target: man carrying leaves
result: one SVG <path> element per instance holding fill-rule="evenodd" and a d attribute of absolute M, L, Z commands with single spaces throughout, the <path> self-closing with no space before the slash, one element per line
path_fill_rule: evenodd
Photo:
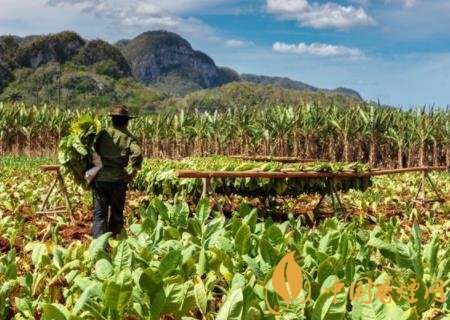
<path fill-rule="evenodd" d="M 100 159 L 93 159 L 94 164 L 101 162 L 101 168 L 96 175 L 92 184 L 92 188 L 94 203 L 94 212 L 92 234 L 94 239 L 107 232 L 112 232 L 115 237 L 122 232 L 124 221 L 123 213 L 127 188 L 127 184 L 132 181 L 141 167 L 143 159 L 140 148 L 135 137 L 128 131 L 127 127 L 130 119 L 135 118 L 129 115 L 127 108 L 123 105 L 115 105 L 110 113 L 112 124 L 108 129 L 102 130 L 99 134 L 95 145 L 95 149 Z M 132 172 L 128 173 L 126 169 L 129 163 L 131 164 Z M 108 212 L 109 206 L 111 210 L 109 217 Z"/>

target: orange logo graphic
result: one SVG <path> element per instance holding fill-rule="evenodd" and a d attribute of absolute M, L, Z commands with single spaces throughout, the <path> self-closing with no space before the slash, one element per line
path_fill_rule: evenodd
<path fill-rule="evenodd" d="M 272 285 L 274 290 L 283 300 L 286 304 L 288 306 L 298 298 L 303 289 L 304 279 L 304 274 L 308 287 L 306 298 L 298 303 L 305 304 L 311 298 L 311 283 L 301 267 L 297 264 L 294 258 L 294 252 L 291 252 L 283 258 L 275 268 L 272 278 Z M 266 285 L 266 303 L 270 313 L 274 315 L 280 315 L 280 312 L 273 310 L 268 301 L 268 289 Z"/>
<path fill-rule="evenodd" d="M 417 280 L 412 278 L 408 284 L 397 287 L 392 286 L 390 277 L 385 278 L 382 283 L 375 284 L 373 280 L 367 277 L 364 277 L 350 283 L 349 300 L 356 301 L 365 304 L 371 304 L 376 298 L 385 305 L 395 299 L 396 303 L 406 299 L 409 303 L 414 303 L 418 301 L 416 294 L 421 286 L 424 286 L 425 292 L 424 297 L 418 297 L 426 300 L 430 295 L 434 295 L 434 299 L 442 304 L 445 300 L 445 284 L 443 280 L 431 280 L 431 286 L 427 287 L 424 283 L 420 284 Z M 311 284 L 308 275 L 296 262 L 294 256 L 294 252 L 290 252 L 282 259 L 275 268 L 272 277 L 272 285 L 273 289 L 288 307 L 294 302 L 301 304 L 306 304 L 311 298 Z M 334 284 L 329 288 L 324 288 L 324 293 L 333 295 L 333 304 L 337 304 L 337 295 L 341 293 L 345 288 L 345 283 L 341 282 L 336 278 Z M 283 313 L 273 309 L 269 302 L 268 295 L 268 286 L 266 286 L 265 299 L 269 312 L 273 315 L 280 315 Z M 297 301 L 300 295 L 305 288 L 307 289 L 305 298 L 301 301 Z M 361 300 L 367 295 L 367 299 Z M 393 295 L 394 291 L 397 294 Z"/>

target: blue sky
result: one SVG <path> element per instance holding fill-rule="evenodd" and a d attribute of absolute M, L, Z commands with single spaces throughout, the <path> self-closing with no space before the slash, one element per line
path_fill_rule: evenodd
<path fill-rule="evenodd" d="M 0 34 L 14 34 L 22 36 L 33 34 L 53 33 L 64 30 L 73 30 L 90 39 L 99 37 L 111 41 L 133 37 L 147 30 L 164 29 L 177 32 L 190 41 L 194 48 L 206 52 L 220 65 L 228 66 L 241 73 L 249 73 L 285 76 L 322 88 L 348 87 L 359 91 L 364 98 L 398 106 L 436 105 L 445 106 L 450 104 L 450 21 L 450 0 L 247 0 L 167 0 L 161 1 L 145 0 L 0 0 Z"/>

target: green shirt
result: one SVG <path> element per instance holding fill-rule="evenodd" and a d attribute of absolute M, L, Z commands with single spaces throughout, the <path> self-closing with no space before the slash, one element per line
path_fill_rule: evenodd
<path fill-rule="evenodd" d="M 126 129 L 122 128 L 111 127 L 101 131 L 97 139 L 96 146 L 96 151 L 100 156 L 103 164 L 103 168 L 99 172 L 96 177 L 96 181 L 105 181 L 112 182 L 125 180 L 128 174 L 126 168 L 130 160 L 133 170 L 137 170 L 141 168 L 143 157 L 136 138 Z"/>

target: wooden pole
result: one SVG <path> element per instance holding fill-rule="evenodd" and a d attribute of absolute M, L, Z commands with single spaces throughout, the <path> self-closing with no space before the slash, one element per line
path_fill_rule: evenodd
<path fill-rule="evenodd" d="M 421 199 L 424 200 L 426 199 L 426 192 L 425 188 L 426 180 L 426 171 L 423 171 L 421 175 L 421 189 L 420 191 L 421 195 Z"/>
<path fill-rule="evenodd" d="M 319 213 L 319 208 L 320 208 L 327 194 L 325 191 L 321 196 L 318 202 L 314 208 L 313 211 L 314 214 L 319 214 L 320 212 Z"/>
<path fill-rule="evenodd" d="M 442 202 L 440 203 L 445 202 L 429 174 L 429 171 L 423 171 L 421 177 L 416 196 L 414 200 L 423 204 L 423 203 Z M 427 180 L 436 196 L 436 198 L 434 199 L 427 199 L 426 196 L 426 186 Z M 420 193 L 420 198 L 419 196 Z"/>
<path fill-rule="evenodd" d="M 209 183 L 209 187 L 214 199 L 216 205 L 222 215 L 224 214 L 223 210 L 216 193 L 215 190 L 213 183 L 213 181 L 208 181 Z"/>
<path fill-rule="evenodd" d="M 73 211 L 71 205 L 70 200 L 67 189 L 65 185 L 64 180 L 61 174 L 60 170 L 58 170 L 57 173 L 57 178 L 60 183 L 61 190 L 64 196 L 67 208 L 68 208 L 71 218 L 73 218 Z"/>
<path fill-rule="evenodd" d="M 46 206 L 50 197 L 50 196 L 58 181 L 56 178 L 52 183 L 47 193 L 43 203 L 41 207 L 41 211 L 44 211 L 46 208 Z"/>
<path fill-rule="evenodd" d="M 208 178 L 202 178 L 203 185 L 202 192 L 202 196 L 200 197 L 205 198 L 207 197 L 209 186 L 208 188 L 209 183 L 210 183 Z"/>
<path fill-rule="evenodd" d="M 274 157 L 268 156 L 248 156 L 236 155 L 234 156 L 229 156 L 232 158 L 245 160 L 254 161 L 261 161 L 265 162 L 272 161 L 284 163 L 304 163 L 321 162 L 325 162 L 329 160 L 321 159 L 310 159 L 294 157 L 282 157 L 272 156 Z"/>
<path fill-rule="evenodd" d="M 205 171 L 183 170 L 177 170 L 176 173 L 177 177 L 182 178 L 270 178 L 274 179 L 295 178 L 308 178 L 306 177 L 315 178 L 323 178 L 330 177 L 334 174 L 328 173 L 306 172 L 279 172 L 251 171 Z"/>
<path fill-rule="evenodd" d="M 445 171 L 447 167 L 414 167 L 410 168 L 385 170 L 374 170 L 360 173 L 356 172 L 339 172 L 331 173 L 325 172 L 293 171 L 271 172 L 258 170 L 248 171 L 206 171 L 184 170 L 177 170 L 176 173 L 177 177 L 182 178 L 265 178 L 274 179 L 297 178 L 311 179 L 318 178 L 347 178 L 368 177 L 384 175 L 398 174 L 412 172 L 437 171 Z"/>
<path fill-rule="evenodd" d="M 331 194 L 335 196 L 340 209 L 344 215 L 346 212 L 345 207 L 343 205 L 340 198 L 335 185 L 335 181 L 334 179 L 330 179 L 331 187 Z M 332 209 L 336 211 L 334 208 Z"/>
<path fill-rule="evenodd" d="M 337 209 L 340 209 L 342 213 L 346 213 L 345 207 L 343 205 L 340 198 L 336 188 L 335 185 L 335 180 L 332 178 L 327 178 L 326 180 L 326 184 L 327 186 L 325 191 L 323 192 L 319 201 L 314 208 L 313 211 L 314 214 L 319 214 L 320 212 L 320 208 L 325 199 L 327 195 L 331 198 L 333 211 L 336 215 Z"/>
<path fill-rule="evenodd" d="M 55 172 L 56 176 L 48 190 L 40 211 L 36 214 L 55 213 L 59 213 L 70 212 L 70 218 L 73 219 L 73 210 L 70 202 L 70 198 L 62 175 L 60 170 L 61 166 L 59 165 L 42 165 L 40 168 L 44 173 L 49 172 Z M 54 190 L 57 184 L 59 184 L 60 189 L 63 194 L 66 206 L 65 211 L 60 208 L 52 209 L 46 209 L 50 196 Z"/>

